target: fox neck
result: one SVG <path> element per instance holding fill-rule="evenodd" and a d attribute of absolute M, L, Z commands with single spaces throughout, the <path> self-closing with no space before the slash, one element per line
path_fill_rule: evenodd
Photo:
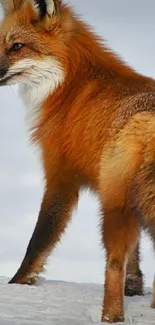
<path fill-rule="evenodd" d="M 65 93 L 65 98 L 70 97 L 68 102 L 71 104 L 71 102 L 76 95 L 74 89 L 78 89 L 88 81 L 98 79 L 105 81 L 110 79 L 117 78 L 117 76 L 139 78 L 139 75 L 134 72 L 131 68 L 126 65 L 114 54 L 101 44 L 100 39 L 93 34 L 86 25 L 74 17 L 73 19 L 76 21 L 76 31 L 73 38 L 70 38 L 66 47 L 69 48 L 69 55 L 64 56 L 63 60 L 65 63 L 66 72 L 56 59 L 49 57 L 45 58 L 42 62 L 38 62 L 37 68 L 35 72 L 20 88 L 20 93 L 26 106 L 30 108 L 30 114 L 27 116 L 38 118 L 38 110 L 43 107 L 48 97 L 51 99 L 51 106 L 61 106 Z M 33 118 L 33 124 L 36 122 Z M 59 88 L 63 88 L 63 92 Z M 62 83 L 65 86 L 61 87 Z"/>

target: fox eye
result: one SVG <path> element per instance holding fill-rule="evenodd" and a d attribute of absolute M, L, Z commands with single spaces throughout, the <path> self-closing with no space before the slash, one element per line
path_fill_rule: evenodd
<path fill-rule="evenodd" d="M 14 43 L 10 49 L 10 51 L 17 51 L 21 49 L 24 45 L 25 44 L 19 43 Z"/>

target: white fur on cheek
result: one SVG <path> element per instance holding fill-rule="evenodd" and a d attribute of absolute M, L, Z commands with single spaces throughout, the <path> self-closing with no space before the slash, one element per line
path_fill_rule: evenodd
<path fill-rule="evenodd" d="M 19 61 L 10 67 L 10 68 L 6 75 L 0 79 L 7 85 L 17 84 L 16 83 L 20 84 L 20 94 L 25 104 L 26 108 L 30 108 L 30 113 L 28 117 L 31 117 L 31 122 L 35 123 L 34 117 L 36 119 L 39 108 L 40 110 L 41 105 L 49 95 L 53 93 L 64 81 L 65 77 L 65 73 L 63 68 L 60 63 L 54 58 L 48 56 L 41 59 L 24 59 Z M 6 78 L 6 84 L 5 82 Z"/>
<path fill-rule="evenodd" d="M 50 58 L 46 58 L 46 59 L 35 61 L 37 60 L 29 60 L 29 64 L 31 65 L 31 69 L 27 72 L 25 69 L 25 75 L 21 81 L 22 85 L 21 90 L 21 94 L 24 100 L 25 102 L 26 100 L 26 105 L 33 107 L 31 108 L 36 108 L 48 95 L 53 93 L 64 80 L 64 72 L 62 68 L 58 62 L 54 59 Z M 23 65 L 24 65 L 24 59 L 23 61 Z M 22 62 L 19 62 L 20 65 Z"/>
<path fill-rule="evenodd" d="M 20 67 L 24 72 L 23 76 L 19 77 L 20 87 L 20 95 L 26 107 L 31 109 L 30 116 L 34 124 L 34 118 L 37 117 L 36 114 L 41 105 L 48 96 L 48 95 L 53 93 L 63 82 L 65 77 L 65 74 L 63 69 L 58 61 L 49 57 L 47 57 L 41 60 L 24 59 L 17 63 L 13 68 L 19 71 Z"/>

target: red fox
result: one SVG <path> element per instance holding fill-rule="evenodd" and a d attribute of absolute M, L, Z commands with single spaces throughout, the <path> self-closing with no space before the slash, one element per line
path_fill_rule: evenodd
<path fill-rule="evenodd" d="M 20 93 L 26 106 L 30 106 L 35 117 L 31 131 L 32 141 L 40 146 L 45 182 L 44 194 L 37 223 L 30 241 L 22 264 L 10 283 L 34 284 L 37 279 L 38 274 L 44 270 L 44 266 L 50 253 L 59 241 L 71 217 L 72 210 L 77 204 L 79 191 L 84 188 L 89 188 L 98 195 L 101 206 L 101 225 L 102 241 L 106 250 L 105 292 L 101 320 L 108 323 L 124 321 L 123 298 L 125 287 L 126 266 L 139 280 L 139 289 L 142 290 L 142 276 L 139 269 L 138 260 L 138 242 L 141 229 L 146 229 L 155 243 L 155 89 L 154 80 L 141 75 L 128 66 L 118 56 L 105 46 L 103 40 L 92 32 L 90 28 L 75 14 L 69 6 L 58 0 L 1 0 L 5 15 L 0 27 L 0 86 L 20 83 Z M 131 255 L 131 264 L 127 265 Z"/>

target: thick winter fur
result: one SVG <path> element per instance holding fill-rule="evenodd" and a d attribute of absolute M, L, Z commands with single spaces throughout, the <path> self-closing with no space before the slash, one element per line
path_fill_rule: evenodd
<path fill-rule="evenodd" d="M 25 103 L 37 114 L 33 128 L 32 140 L 40 145 L 45 178 L 45 189 L 38 219 L 34 232 L 30 241 L 22 264 L 10 283 L 35 283 L 38 273 L 42 272 L 48 256 L 60 239 L 71 217 L 72 210 L 77 204 L 80 188 L 90 188 L 99 196 L 102 214 L 101 223 L 103 244 L 106 249 L 107 255 L 105 289 L 102 317 L 102 321 L 109 322 L 124 321 L 123 297 L 125 288 L 126 265 L 129 274 L 141 277 L 138 261 L 138 241 L 141 228 L 146 229 L 155 243 L 155 180 L 154 176 L 155 170 L 155 81 L 137 73 L 123 62 L 113 53 L 105 47 L 104 42 L 91 31 L 89 27 L 74 14 L 69 6 L 65 5 L 63 1 L 41 0 L 14 1 L 3 2 L 5 17 L 0 27 L 0 85 L 19 83 L 24 87 L 22 92 Z M 137 290 L 142 288 L 142 282 Z"/>

